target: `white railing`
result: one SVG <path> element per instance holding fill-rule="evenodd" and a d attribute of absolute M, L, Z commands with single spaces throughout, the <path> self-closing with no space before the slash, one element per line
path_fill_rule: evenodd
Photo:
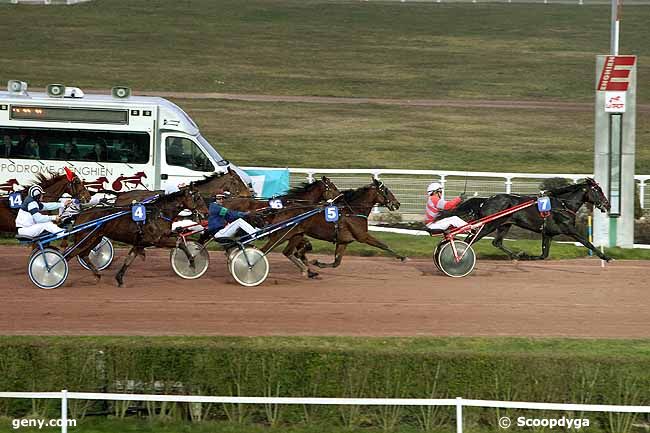
<path fill-rule="evenodd" d="M 570 179 L 575 182 L 586 177 L 593 177 L 593 174 L 488 172 L 477 172 L 430 170 L 365 169 L 330 169 L 308 168 L 287 168 L 292 175 L 297 174 L 302 176 L 292 176 L 292 185 L 304 181 L 312 182 L 317 176 L 326 175 L 341 189 L 357 187 L 367 183 L 370 176 L 384 180 L 401 203 L 400 213 L 423 214 L 426 200 L 426 186 L 434 180 L 442 183 L 448 196 L 454 196 L 462 192 L 477 193 L 482 196 L 488 196 L 500 193 L 535 194 L 539 191 L 539 185 L 543 179 L 560 177 Z M 641 208 L 650 208 L 650 189 L 646 188 L 650 175 L 636 175 L 635 179 L 639 188 Z M 242 167 L 247 169 L 271 170 L 275 168 L 261 167 Z"/>
<path fill-rule="evenodd" d="M 366 406 L 449 406 L 456 407 L 456 433 L 463 433 L 463 407 L 472 407 L 541 410 L 584 412 L 633 413 L 650 413 L 650 406 L 601 405 L 587 404 L 542 403 L 530 402 L 500 401 L 465 399 L 458 397 L 454 399 L 410 399 L 388 398 L 327 398 L 271 397 L 194 396 L 186 395 L 163 395 L 71 392 L 64 390 L 60 392 L 0 392 L 0 398 L 31 399 L 56 399 L 61 400 L 61 433 L 67 433 L 68 417 L 68 400 L 136 401 L 160 402 L 199 403 L 260 404 L 295 405 L 343 405 Z"/>

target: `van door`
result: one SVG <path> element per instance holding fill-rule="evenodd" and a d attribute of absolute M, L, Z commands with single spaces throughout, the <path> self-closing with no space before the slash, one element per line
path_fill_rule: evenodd
<path fill-rule="evenodd" d="M 179 133 L 166 133 L 162 135 L 163 143 L 163 149 L 161 161 L 161 188 L 168 192 L 172 192 L 178 190 L 179 185 L 186 184 L 194 180 L 200 179 L 215 172 L 215 166 L 194 139 L 195 138 Z"/>

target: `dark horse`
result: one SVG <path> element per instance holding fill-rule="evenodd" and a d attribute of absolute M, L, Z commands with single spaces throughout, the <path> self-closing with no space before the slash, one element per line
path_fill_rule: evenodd
<path fill-rule="evenodd" d="M 98 281 L 101 276 L 90 260 L 89 254 L 103 236 L 132 246 L 124 263 L 116 275 L 117 284 L 122 287 L 124 275 L 131 264 L 138 255 L 145 257 L 144 248 L 150 246 L 158 246 L 171 248 L 175 246 L 176 237 L 172 236 L 172 219 L 183 209 L 196 210 L 203 213 L 207 212 L 205 203 L 197 190 L 191 187 L 186 187 L 177 192 L 161 196 L 153 201 L 146 204 L 147 218 L 144 224 L 135 223 L 130 212 L 107 222 L 102 225 L 85 239 L 83 238 L 91 232 L 91 228 L 74 234 L 75 243 L 82 242 L 70 253 L 68 260 L 78 254 L 88 264 Z M 128 207 L 98 207 L 84 211 L 76 216 L 75 223 L 80 224 L 122 211 L 131 209 Z"/>
<path fill-rule="evenodd" d="M 250 197 L 251 193 L 248 185 L 242 180 L 238 174 L 229 167 L 226 172 L 218 172 L 199 180 L 190 183 L 205 197 L 213 195 L 219 190 L 228 190 L 233 196 L 244 197 Z M 163 191 L 135 190 L 120 192 L 107 191 L 103 190 L 102 192 L 116 195 L 114 205 L 119 206 L 131 204 L 133 200 L 140 201 L 165 192 Z"/>
<path fill-rule="evenodd" d="M 595 179 L 588 178 L 579 183 L 549 190 L 544 192 L 551 200 L 551 213 L 545 218 L 541 216 L 536 205 L 524 209 L 511 215 L 500 218 L 488 224 L 476 235 L 470 234 L 466 241 L 475 241 L 496 230 L 495 237 L 492 244 L 506 253 L 510 259 L 533 260 L 541 260 L 548 258 L 552 237 L 559 235 L 566 235 L 571 237 L 594 252 L 601 259 L 608 261 L 612 258 L 602 253 L 583 235 L 577 231 L 575 226 L 577 210 L 584 204 L 588 203 L 592 204 L 602 212 L 607 212 L 610 208 L 609 202 Z M 486 199 L 477 198 L 468 200 L 460 205 L 457 209 L 451 212 L 442 214 L 440 218 L 453 214 L 460 215 L 469 215 L 471 219 L 478 219 L 527 201 L 538 198 L 534 196 L 524 196 L 509 194 L 499 194 Z M 530 256 L 523 252 L 516 253 L 503 246 L 503 239 L 513 225 L 542 234 L 542 251 L 540 256 Z"/>
<path fill-rule="evenodd" d="M 69 171 L 64 174 L 47 176 L 40 173 L 36 176 L 36 184 L 40 185 L 45 192 L 43 201 L 55 201 L 59 199 L 63 193 L 67 193 L 83 202 L 90 201 L 91 195 L 77 175 Z M 11 208 L 7 196 L 0 198 L 0 232 L 5 232 L 16 233 L 15 219 L 18 211 Z M 29 185 L 21 192 L 22 200 L 26 198 Z"/>
<path fill-rule="evenodd" d="M 372 183 L 357 189 L 343 191 L 342 195 L 336 202 L 340 209 L 340 217 L 338 223 L 329 223 L 322 212 L 306 220 L 289 231 L 291 235 L 289 244 L 285 250 L 285 256 L 290 252 L 295 259 L 294 263 L 299 261 L 306 265 L 308 263 L 305 253 L 311 250 L 311 244 L 303 237 L 306 235 L 314 238 L 335 243 L 335 258 L 333 263 L 322 263 L 316 260 L 310 263 L 319 267 L 338 267 L 342 260 L 347 245 L 355 241 L 363 243 L 379 248 L 392 254 L 401 260 L 406 259 L 394 251 L 385 243 L 369 234 L 368 229 L 368 216 L 375 205 L 385 206 L 390 210 L 399 210 L 400 203 L 393 194 L 383 183 L 373 178 Z M 289 209 L 274 215 L 269 223 L 277 223 L 305 211 L 305 208 L 299 210 Z M 262 251 L 266 251 L 274 245 L 280 238 L 288 236 L 285 232 L 279 232 L 270 236 L 266 244 L 262 247 Z M 286 251 L 291 246 L 292 251 Z"/>

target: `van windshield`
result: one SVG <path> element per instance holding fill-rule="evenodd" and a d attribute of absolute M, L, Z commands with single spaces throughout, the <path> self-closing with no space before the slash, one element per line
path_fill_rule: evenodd
<path fill-rule="evenodd" d="M 199 134 L 197 137 L 198 141 L 200 144 L 208 154 L 219 166 L 224 166 L 228 164 L 222 161 L 226 161 L 203 136 Z"/>

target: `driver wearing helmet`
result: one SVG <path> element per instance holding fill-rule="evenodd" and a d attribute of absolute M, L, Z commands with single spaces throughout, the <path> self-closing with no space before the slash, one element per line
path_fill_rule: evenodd
<path fill-rule="evenodd" d="M 452 210 L 460 204 L 464 198 L 464 194 L 451 200 L 442 199 L 443 185 L 437 182 L 431 182 L 427 188 L 428 199 L 426 207 L 425 220 L 426 227 L 433 230 L 447 230 L 451 227 L 460 227 L 466 225 L 466 222 L 458 216 L 451 216 L 437 221 L 441 210 Z"/>
<path fill-rule="evenodd" d="M 63 230 L 53 222 L 60 220 L 58 216 L 43 215 L 41 211 L 57 210 L 71 203 L 71 199 L 67 199 L 63 203 L 59 202 L 45 203 L 41 202 L 44 192 L 40 185 L 34 185 L 29 188 L 27 197 L 22 204 L 18 212 L 15 222 L 19 236 L 37 237 L 45 231 L 52 233 L 56 233 Z"/>
<path fill-rule="evenodd" d="M 229 209 L 222 205 L 224 200 L 230 196 L 230 191 L 221 191 L 214 195 L 215 201 L 210 204 L 209 211 L 207 235 L 212 236 L 216 238 L 221 237 L 233 237 L 239 229 L 251 234 L 258 230 L 242 218 L 250 216 L 250 212 L 241 212 Z"/>

